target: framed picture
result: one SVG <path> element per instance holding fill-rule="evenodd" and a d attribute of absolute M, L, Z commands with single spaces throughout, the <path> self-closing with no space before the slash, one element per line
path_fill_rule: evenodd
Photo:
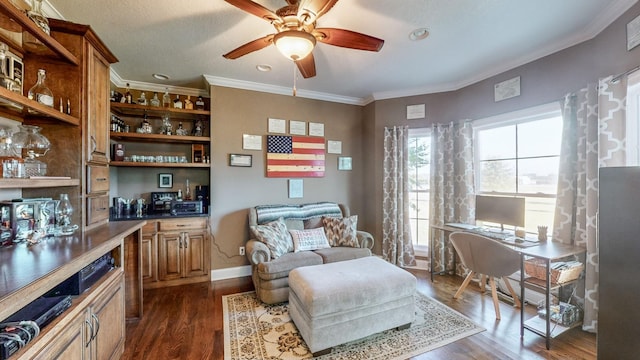
<path fill-rule="evenodd" d="M 350 157 L 338 157 L 338 170 L 352 170 L 352 158 Z"/>
<path fill-rule="evenodd" d="M 158 176 L 158 187 L 161 188 L 172 188 L 173 186 L 173 174 L 167 173 L 160 173 Z"/>
<path fill-rule="evenodd" d="M 229 166 L 244 167 L 251 167 L 252 165 L 252 155 L 240 154 L 229 154 Z"/>

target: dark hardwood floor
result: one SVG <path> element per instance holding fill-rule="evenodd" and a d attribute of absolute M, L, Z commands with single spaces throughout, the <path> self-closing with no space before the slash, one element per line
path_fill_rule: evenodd
<path fill-rule="evenodd" d="M 127 323 L 125 352 L 122 359 L 223 359 L 222 295 L 253 290 L 250 277 L 150 290 L 144 292 L 144 316 L 142 320 Z M 500 304 L 502 320 L 496 321 L 490 293 L 482 295 L 476 285 L 470 285 L 461 298 L 456 300 L 451 298 L 463 280 L 457 276 L 436 276 L 432 284 L 428 272 L 420 270 L 410 270 L 418 279 L 418 291 L 428 295 L 464 314 L 488 330 L 413 358 L 422 359 L 596 359 L 596 336 L 576 328 L 552 340 L 550 350 L 546 350 L 544 338 L 525 330 L 524 340 L 520 340 L 520 311 L 505 302 Z M 535 309 L 528 305 L 527 310 L 534 315 Z"/>

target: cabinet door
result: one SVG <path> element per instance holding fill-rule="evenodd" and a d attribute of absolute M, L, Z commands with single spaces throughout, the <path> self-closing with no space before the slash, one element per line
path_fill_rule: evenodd
<path fill-rule="evenodd" d="M 38 360 L 51 359 L 60 359 L 81 360 L 89 357 L 85 355 L 85 346 L 89 336 L 89 332 L 84 330 L 89 327 L 85 327 L 86 313 L 82 312 L 75 317 L 61 332 L 57 333 L 54 340 L 43 348 L 34 358 Z"/>
<path fill-rule="evenodd" d="M 207 249 L 206 250 L 207 239 L 206 234 L 201 231 L 184 232 L 185 242 L 186 246 L 183 250 L 185 260 L 184 275 L 186 277 L 200 276 L 208 274 Z"/>
<path fill-rule="evenodd" d="M 143 282 L 153 282 L 157 281 L 157 264 L 156 260 L 157 256 L 157 235 L 154 233 L 149 234 L 143 232 L 142 235 L 141 245 L 142 263 L 141 265 Z"/>
<path fill-rule="evenodd" d="M 183 237 L 181 233 L 176 232 L 174 233 L 159 233 L 158 238 L 158 273 L 159 280 L 167 280 L 178 279 L 182 277 L 182 266 L 183 261 L 182 257 Z"/>
<path fill-rule="evenodd" d="M 109 107 L 110 63 L 87 43 L 89 56 L 88 71 L 89 71 L 88 82 L 88 95 L 87 99 L 88 107 L 88 111 L 86 124 L 87 144 L 87 162 L 107 164 L 109 155 L 109 127 L 110 111 Z"/>
<path fill-rule="evenodd" d="M 112 359 L 119 359 L 124 350 L 125 330 L 125 307 L 124 278 L 122 274 L 118 280 L 106 288 L 91 306 L 89 310 L 89 321 L 92 321 L 93 327 L 93 338 L 90 345 L 93 359 L 105 360 Z"/>

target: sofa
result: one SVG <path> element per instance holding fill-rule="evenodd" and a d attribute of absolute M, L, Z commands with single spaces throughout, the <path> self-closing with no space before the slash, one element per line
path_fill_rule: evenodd
<path fill-rule="evenodd" d="M 357 215 L 351 215 L 348 206 L 332 202 L 320 202 L 297 205 L 263 205 L 250 208 L 248 216 L 251 237 L 246 244 L 246 255 L 252 266 L 252 278 L 257 296 L 263 303 L 272 304 L 288 301 L 289 295 L 289 272 L 299 267 L 325 264 L 371 256 L 374 240 L 371 234 L 357 229 Z"/>

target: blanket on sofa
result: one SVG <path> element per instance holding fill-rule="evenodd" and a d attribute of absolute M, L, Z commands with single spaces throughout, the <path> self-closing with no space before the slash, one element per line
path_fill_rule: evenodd
<path fill-rule="evenodd" d="M 256 206 L 257 223 L 262 224 L 277 220 L 277 219 L 281 218 L 296 220 L 307 220 L 318 217 L 323 216 L 341 218 L 342 214 L 341 210 L 338 204 L 330 202 L 318 202 L 320 203 L 315 203 L 299 205 L 266 205 Z"/>

